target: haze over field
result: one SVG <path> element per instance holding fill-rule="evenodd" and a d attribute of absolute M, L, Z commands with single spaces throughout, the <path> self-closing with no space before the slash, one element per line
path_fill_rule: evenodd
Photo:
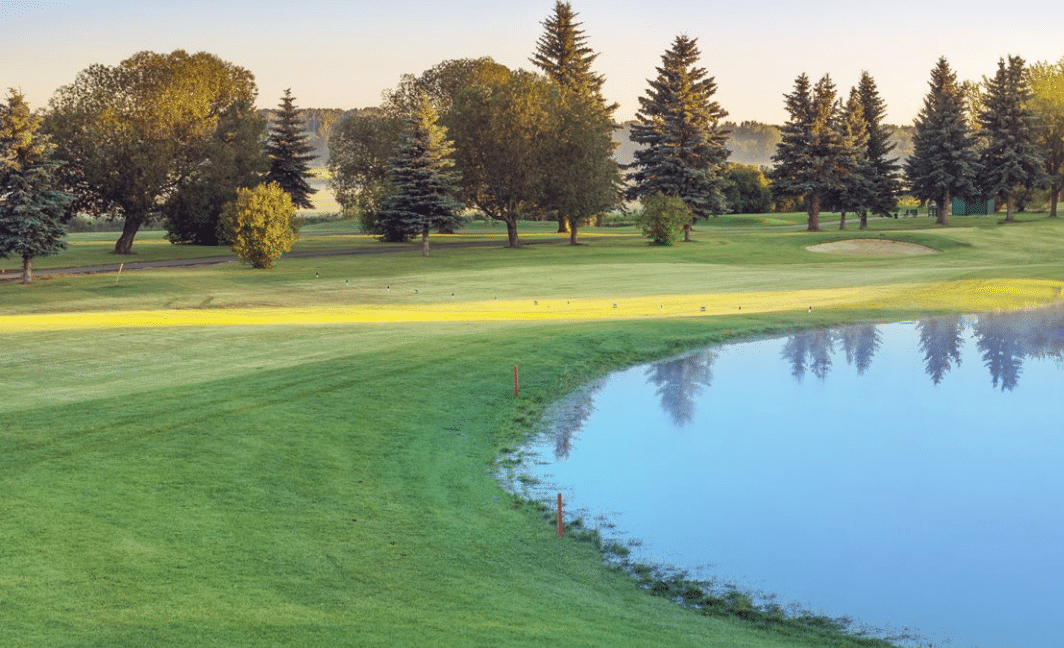
<path fill-rule="evenodd" d="M 44 107 L 56 89 L 73 81 L 78 72 L 95 63 L 115 65 L 137 51 L 209 51 L 256 74 L 260 107 L 273 107 L 287 87 L 304 107 L 359 108 L 378 104 L 382 90 L 393 87 L 403 73 L 417 74 L 446 59 L 487 55 L 512 68 L 533 68 L 528 60 L 554 4 L 552 0 L 503 3 L 473 0 L 433 3 L 402 0 L 388 3 L 338 0 L 207 2 L 192 0 L 146 2 L 73 0 L 39 1 L 0 0 L 0 88 L 21 88 L 33 108 Z M 718 100 L 734 121 L 753 120 L 777 124 L 786 120 L 782 98 L 802 71 L 815 79 L 828 72 L 841 89 L 854 85 L 864 69 L 875 77 L 887 107 L 887 123 L 909 124 L 920 107 L 931 69 L 939 56 L 946 56 L 962 80 L 993 74 L 998 58 L 1015 53 L 1030 62 L 1059 60 L 1064 53 L 1059 28 L 1064 9 L 1057 1 L 1021 0 L 1003 6 L 965 2 L 874 1 L 865 3 L 772 0 L 758 3 L 690 3 L 677 0 L 637 2 L 573 1 L 590 46 L 600 54 L 594 69 L 606 77 L 605 96 L 619 103 L 618 120 L 631 119 L 664 51 L 678 33 L 697 38 L 703 54 L 701 63 L 718 82 Z"/>

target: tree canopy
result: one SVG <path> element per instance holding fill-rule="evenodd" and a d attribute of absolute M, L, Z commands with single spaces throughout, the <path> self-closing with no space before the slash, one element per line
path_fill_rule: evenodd
<path fill-rule="evenodd" d="M 237 190 L 235 200 L 226 204 L 222 214 L 220 226 L 233 251 L 241 261 L 259 269 L 271 268 L 281 256 L 290 249 L 298 236 L 292 224 L 295 208 L 288 193 L 276 183 L 270 182 L 250 189 L 242 188 Z"/>
<path fill-rule="evenodd" d="M 1028 78 L 1032 93 L 1028 106 L 1037 116 L 1041 126 L 1035 132 L 1035 138 L 1041 150 L 1050 192 L 1050 217 L 1057 217 L 1058 200 L 1064 184 L 1064 58 L 1054 64 L 1040 62 L 1030 65 L 1027 70 Z"/>
<path fill-rule="evenodd" d="M 75 210 L 124 220 L 123 231 L 115 246 L 115 253 L 130 254 L 134 238 L 141 225 L 159 214 L 160 206 L 183 186 L 204 174 L 218 155 L 215 134 L 223 115 L 237 105 L 253 105 L 257 92 L 252 73 L 207 53 L 190 54 L 180 49 L 168 54 L 140 52 L 113 67 L 95 64 L 80 73 L 72 84 L 59 89 L 52 99 L 44 127 L 57 145 L 56 157 L 64 163 L 59 171 L 63 187 L 75 196 Z"/>

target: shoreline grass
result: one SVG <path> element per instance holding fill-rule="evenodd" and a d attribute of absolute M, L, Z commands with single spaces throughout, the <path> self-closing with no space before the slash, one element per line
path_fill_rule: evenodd
<path fill-rule="evenodd" d="M 549 403 L 613 369 L 732 339 L 856 321 L 887 321 L 988 306 L 1006 308 L 1057 301 L 1064 282 L 1064 225 L 1046 220 L 1017 227 L 976 227 L 894 233 L 943 252 L 918 259 L 824 258 L 803 248 L 837 235 L 774 231 L 707 234 L 696 244 L 661 250 L 619 236 L 590 246 L 451 250 L 423 260 L 416 253 L 282 261 L 272 273 L 231 266 L 92 276 L 47 278 L 29 287 L 0 283 L 0 413 L 0 644 L 36 646 L 149 645 L 336 646 L 541 646 L 575 645 L 775 647 L 872 645 L 865 639 L 809 630 L 767 628 L 730 618 L 705 617 L 648 594 L 628 577 L 607 567 L 592 544 L 557 538 L 538 512 L 504 492 L 493 476 L 498 463 L 519 447 Z M 497 297 L 514 316 L 567 298 L 595 304 L 595 317 L 516 321 L 500 317 L 455 321 L 324 323 L 306 315 L 316 309 L 394 309 L 398 312 L 461 312 Z M 669 293 L 680 305 L 687 296 L 776 294 L 800 295 L 764 311 L 660 318 L 651 299 Z M 187 314 L 305 315 L 268 324 L 120 327 L 122 314 L 153 309 Z M 104 322 L 111 312 L 117 319 L 106 327 L 67 329 L 39 325 L 49 317 Z M 835 300 L 807 311 L 810 290 L 835 294 Z M 35 316 L 46 319 L 16 332 L 10 323 Z M 521 396 L 513 397 L 511 370 L 521 368 Z"/>

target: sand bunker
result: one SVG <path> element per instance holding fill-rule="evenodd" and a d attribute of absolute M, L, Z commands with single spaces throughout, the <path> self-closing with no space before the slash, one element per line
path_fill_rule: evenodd
<path fill-rule="evenodd" d="M 903 256 L 937 254 L 938 250 L 922 245 L 884 239 L 854 239 L 850 240 L 828 243 L 807 247 L 806 249 L 812 252 L 822 253 L 879 256 L 904 255 Z"/>

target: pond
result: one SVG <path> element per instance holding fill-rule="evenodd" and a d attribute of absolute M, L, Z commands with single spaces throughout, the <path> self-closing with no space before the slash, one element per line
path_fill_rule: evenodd
<path fill-rule="evenodd" d="M 1060 645 L 1059 613 L 1064 607 L 1064 435 L 1059 400 L 1064 381 L 1064 308 L 941 318 L 887 325 L 861 325 L 721 346 L 613 374 L 553 407 L 551 429 L 529 450 L 534 458 L 523 467 L 549 489 L 564 493 L 568 518 L 605 516 L 611 526 L 638 543 L 637 559 L 675 566 L 698 576 L 777 596 L 778 601 L 832 617 L 849 616 L 871 627 L 913 631 L 936 646 L 1051 648 Z"/>

